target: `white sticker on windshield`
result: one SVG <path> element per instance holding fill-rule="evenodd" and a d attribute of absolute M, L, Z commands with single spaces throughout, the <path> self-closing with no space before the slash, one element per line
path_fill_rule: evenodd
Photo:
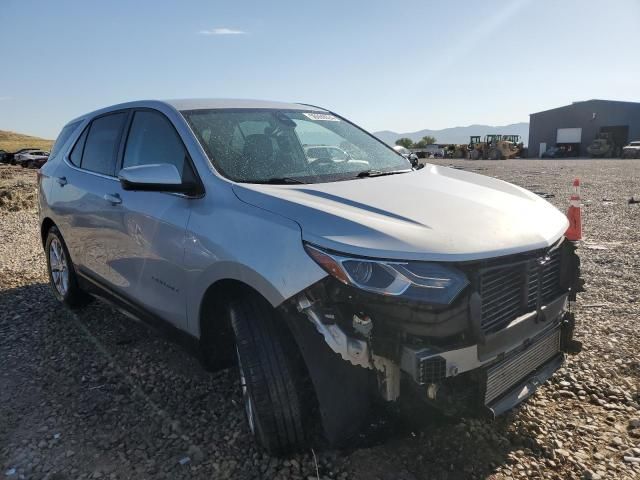
<path fill-rule="evenodd" d="M 340 122 L 339 118 L 335 117 L 335 116 L 330 114 L 307 112 L 303 112 L 304 115 L 308 118 L 312 120 L 329 121 L 333 121 Z"/>

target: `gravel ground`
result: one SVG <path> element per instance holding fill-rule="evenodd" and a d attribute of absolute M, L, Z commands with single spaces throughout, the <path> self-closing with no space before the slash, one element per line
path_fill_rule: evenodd
<path fill-rule="evenodd" d="M 640 309 L 639 269 L 640 265 L 640 204 L 628 204 L 630 196 L 640 197 L 640 161 L 596 160 L 445 161 L 438 162 L 501 178 L 549 196 L 549 200 L 565 211 L 573 177 L 581 177 L 585 240 L 580 251 L 587 291 L 581 294 L 575 308 L 578 317 L 577 338 L 585 343 L 583 352 L 575 356 L 523 406 L 493 422 L 481 420 L 447 418 L 427 410 L 416 416 L 389 412 L 347 451 L 315 451 L 284 458 L 272 458 L 256 449 L 245 427 L 241 401 L 233 371 L 208 374 L 187 354 L 157 334 L 97 301 L 75 314 L 59 305 L 48 290 L 33 195 L 35 172 L 0 164 L 0 469 L 0 475 L 9 478 L 75 479 L 80 478 L 326 478 L 337 479 L 588 478 L 640 479 L 640 341 L 637 332 Z"/>

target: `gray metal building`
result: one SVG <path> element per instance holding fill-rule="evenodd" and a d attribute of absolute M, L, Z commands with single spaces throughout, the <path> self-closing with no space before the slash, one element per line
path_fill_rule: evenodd
<path fill-rule="evenodd" d="M 575 102 L 569 105 L 536 113 L 530 114 L 529 139 L 528 145 L 529 157 L 538 158 L 547 148 L 555 146 L 563 146 L 568 150 L 580 156 L 587 156 L 587 148 L 600 133 L 608 133 L 618 151 L 630 141 L 640 140 L 640 103 L 600 100 L 593 100 Z"/>

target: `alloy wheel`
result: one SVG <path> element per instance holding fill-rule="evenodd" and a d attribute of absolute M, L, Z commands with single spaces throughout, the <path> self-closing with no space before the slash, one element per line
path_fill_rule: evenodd
<path fill-rule="evenodd" d="M 69 286 L 69 278 L 68 261 L 61 243 L 58 238 L 54 238 L 50 243 L 49 252 L 49 258 L 51 275 L 53 283 L 58 293 L 63 297 L 67 294 Z"/>
<path fill-rule="evenodd" d="M 250 393 L 247 386 L 245 373 L 241 358 L 238 349 L 236 345 L 236 350 L 238 362 L 238 366 L 240 379 L 240 385 L 242 390 L 242 394 L 245 411 L 250 430 L 252 434 L 256 434 L 255 433 L 254 410 L 253 403 Z"/>

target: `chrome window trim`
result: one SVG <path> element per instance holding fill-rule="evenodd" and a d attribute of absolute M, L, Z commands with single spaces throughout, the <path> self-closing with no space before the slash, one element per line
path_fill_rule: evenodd
<path fill-rule="evenodd" d="M 63 158 L 63 160 L 68 166 L 74 170 L 84 173 L 111 180 L 120 183 L 117 177 L 103 174 L 79 167 L 75 165 L 70 161 L 69 157 L 69 151 Z"/>
<path fill-rule="evenodd" d="M 63 158 L 63 160 L 67 165 L 67 166 L 74 170 L 106 179 L 111 180 L 121 185 L 120 180 L 116 177 L 106 175 L 95 172 L 78 167 L 71 163 L 66 154 Z M 198 195 L 189 195 L 184 193 L 176 192 L 167 192 L 159 191 L 153 193 L 156 193 L 181 197 L 187 199 L 198 199 L 203 198 L 206 194 Z"/>
<path fill-rule="evenodd" d="M 88 174 L 103 178 L 109 180 L 111 180 L 121 185 L 120 181 L 117 177 L 105 175 L 78 167 L 71 163 L 67 154 L 63 158 L 63 160 L 66 164 L 70 168 L 79 172 Z M 199 199 L 204 197 L 206 195 L 204 193 L 200 195 L 189 195 L 184 193 L 176 192 L 167 192 L 159 191 L 153 193 L 156 193 L 181 197 L 187 199 Z"/>

